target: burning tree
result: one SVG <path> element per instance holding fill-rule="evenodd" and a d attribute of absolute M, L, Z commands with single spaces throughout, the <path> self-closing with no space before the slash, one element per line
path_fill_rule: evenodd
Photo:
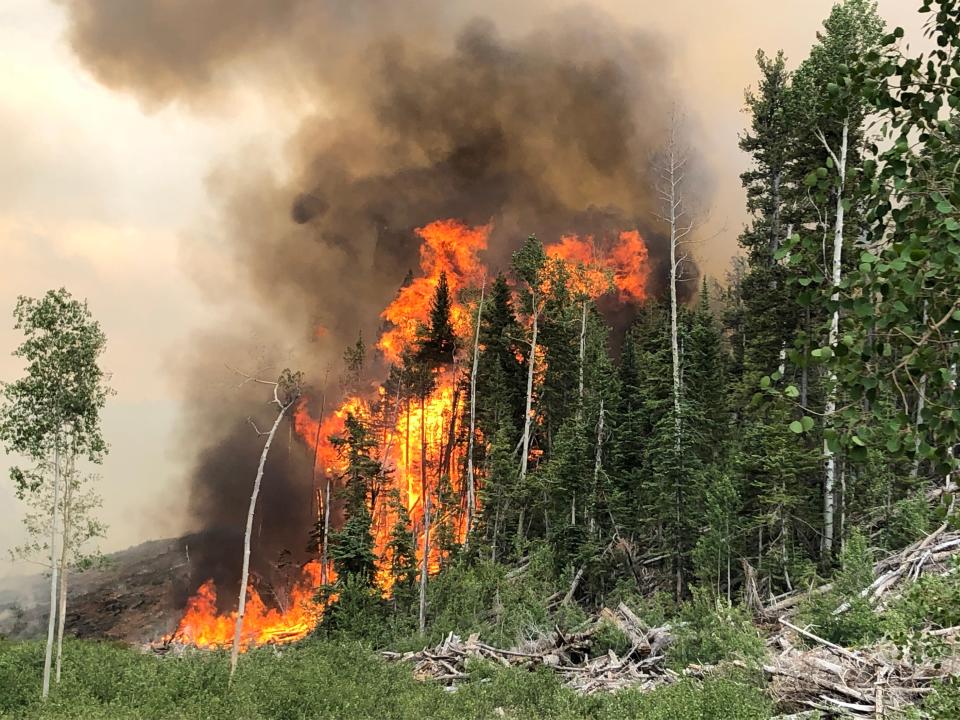
<path fill-rule="evenodd" d="M 420 406 L 420 451 L 421 497 L 423 528 L 419 612 L 419 626 L 421 633 L 426 629 L 426 589 L 430 556 L 431 502 L 429 486 L 425 414 L 426 397 L 437 385 L 436 374 L 442 372 L 445 367 L 453 365 L 458 345 L 451 318 L 451 300 L 446 273 L 441 271 L 434 295 L 431 301 L 429 324 L 423 328 L 414 353 L 406 358 L 405 369 L 411 388 L 416 392 Z M 439 477 L 446 470 L 449 476 L 449 453 L 445 448 L 441 457 L 437 458 L 437 472 Z"/>
<path fill-rule="evenodd" d="M 620 232 L 602 238 L 567 236 L 551 247 L 531 238 L 514 261 L 514 280 L 499 274 L 487 293 L 484 282 L 487 271 L 478 259 L 491 229 L 444 219 L 419 229 L 421 274 L 410 276 L 381 315 L 385 322 L 370 369 L 385 369 L 381 386 L 361 382 L 367 350 L 358 342 L 344 355 L 343 400 L 327 414 L 314 419 L 305 400 L 293 404 L 293 427 L 334 492 L 316 504 L 318 517 L 312 547 L 321 561 L 304 568 L 303 592 L 316 576 L 337 582 L 329 597 L 351 597 L 370 609 L 374 592 L 392 598 L 395 608 L 413 600 L 414 575 L 419 574 L 418 626 L 427 628 L 427 581 L 468 537 L 471 511 L 476 513 L 476 550 L 496 556 L 504 537 L 522 539 L 524 527 L 558 526 L 553 507 L 555 500 L 573 507 L 575 520 L 599 534 L 597 488 L 605 483 L 605 451 L 601 448 L 609 431 L 609 409 L 617 404 L 597 392 L 599 356 L 605 352 L 605 329 L 593 307 L 593 301 L 606 294 L 617 302 L 641 302 L 649 270 L 645 245 L 637 232 Z M 563 404 L 568 395 L 583 405 L 593 482 L 553 493 L 537 469 L 551 435 L 543 433 L 538 402 L 547 381 L 556 405 L 551 416 L 558 422 L 571 413 Z M 299 618 L 285 628 L 282 613 L 275 624 L 249 635 L 256 641 L 291 638 L 302 633 Z M 190 628 L 206 628 L 203 643 L 220 646 L 213 616 L 202 622 L 193 604 L 188 612 Z M 193 639 L 185 617 L 177 636 Z M 311 603 L 315 619 L 323 612 L 323 598 Z M 483 285 L 483 308 L 471 302 Z M 342 613 L 327 609 L 331 628 Z M 470 338 L 471 353 L 460 352 Z"/>

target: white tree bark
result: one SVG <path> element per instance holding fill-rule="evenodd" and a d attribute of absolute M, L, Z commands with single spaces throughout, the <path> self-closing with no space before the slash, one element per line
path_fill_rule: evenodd
<path fill-rule="evenodd" d="M 688 218 L 684 203 L 683 191 L 687 156 L 678 139 L 679 119 L 676 110 L 671 117 L 667 143 L 659 163 L 658 193 L 661 204 L 661 210 L 658 216 L 669 227 L 670 278 L 669 276 L 672 385 L 674 420 L 674 449 L 679 457 L 682 445 L 682 425 L 681 412 L 682 384 L 680 368 L 681 357 L 678 334 L 678 295 L 677 290 L 681 266 L 687 259 L 687 253 L 679 254 L 680 246 L 689 242 L 686 238 L 693 229 L 693 220 Z M 682 510 L 680 481 L 678 477 L 675 492 L 675 511 L 677 523 L 679 528 Z M 679 547 L 675 551 L 677 597 L 681 594 L 683 581 L 679 561 Z"/>
<path fill-rule="evenodd" d="M 578 413 L 582 413 L 583 400 L 584 396 L 584 379 L 585 357 L 586 335 L 587 305 L 587 300 L 585 297 L 582 302 L 581 324 L 579 348 L 579 374 Z"/>
<path fill-rule="evenodd" d="M 526 393 L 524 427 L 521 445 L 521 464 L 519 478 L 521 483 L 525 480 L 528 468 L 528 460 L 532 418 L 532 398 L 535 362 L 537 344 L 539 308 L 536 288 L 531 287 L 531 302 L 532 324 Z"/>
<path fill-rule="evenodd" d="M 59 684 L 61 678 L 62 652 L 66 610 L 69 551 L 71 544 L 71 502 L 74 482 L 75 460 L 72 452 L 69 461 L 69 469 L 66 474 L 64 486 L 63 517 L 63 526 L 60 562 L 59 608 L 58 615 L 56 663 L 55 674 L 55 682 Z"/>
<path fill-rule="evenodd" d="M 279 412 L 269 432 L 261 455 L 249 505 L 245 528 L 243 561 L 238 602 L 238 609 L 231 653 L 230 674 L 231 682 L 235 673 L 238 660 L 245 608 L 247 587 L 249 576 L 250 544 L 255 510 L 268 453 L 279 426 L 288 409 L 292 406 L 294 399 L 284 404 L 279 398 L 279 384 L 274 384 L 274 403 L 279 406 Z"/>
<path fill-rule="evenodd" d="M 467 490 L 467 519 L 465 545 L 469 543 L 469 539 L 473 526 L 475 510 L 475 479 L 474 454 L 476 423 L 476 386 L 478 369 L 479 347 L 479 339 L 485 290 L 485 279 L 481 288 L 481 293 L 477 313 L 472 366 L 470 380 L 470 423 L 468 441 L 467 468 L 468 483 Z"/>
<path fill-rule="evenodd" d="M 46 699 L 49 694 L 52 660 L 52 656 L 58 605 L 57 601 L 58 581 L 58 564 L 57 541 L 59 514 L 60 468 L 60 439 L 58 434 L 55 440 L 54 446 L 53 489 L 53 504 L 51 514 L 51 525 L 50 558 L 51 570 L 49 614 L 42 683 L 42 698 Z"/>
<path fill-rule="evenodd" d="M 321 560 L 322 564 L 321 569 L 321 584 L 327 584 L 329 580 L 328 575 L 329 552 L 328 554 L 329 533 L 331 510 L 330 506 L 331 500 L 331 477 L 325 473 L 324 506 L 323 529 L 322 543 L 323 543 Z"/>
<path fill-rule="evenodd" d="M 602 447 L 605 415 L 603 398 L 601 396 L 599 406 L 599 415 L 597 427 L 595 462 L 593 474 L 594 490 L 594 506 L 592 510 L 589 525 L 591 533 L 597 528 L 596 509 L 599 502 L 599 494 L 600 475 L 602 468 Z"/>
<path fill-rule="evenodd" d="M 839 157 L 832 151 L 822 132 L 818 132 L 818 136 L 833 160 L 838 174 L 839 181 L 837 195 L 831 280 L 832 284 L 831 300 L 835 305 L 839 300 L 839 287 L 841 280 L 841 264 L 843 237 L 845 174 L 847 157 L 849 120 L 845 118 L 842 128 L 841 144 Z M 824 562 L 828 562 L 832 554 L 834 534 L 836 459 L 825 438 L 823 448 L 826 461 L 824 485 L 823 520 L 823 533 L 821 537 L 821 556 Z M 831 372 L 829 379 L 829 387 L 824 412 L 824 427 L 828 429 L 836 411 L 836 374 Z M 839 309 L 837 306 L 832 315 L 827 344 L 832 348 L 836 347 L 839 329 Z"/>
<path fill-rule="evenodd" d="M 918 477 L 921 458 L 920 459 L 919 448 L 921 443 L 920 436 L 920 427 L 923 423 L 922 414 L 925 407 L 925 396 L 927 381 L 927 376 L 925 372 L 920 379 L 919 384 L 917 401 L 915 411 L 915 442 L 914 446 L 915 456 L 911 470 L 911 478 L 915 479 Z M 923 324 L 927 325 L 927 301 L 924 299 L 923 310 Z"/>
<path fill-rule="evenodd" d="M 426 594 L 430 544 L 429 540 L 430 530 L 430 502 L 427 478 L 425 420 L 425 397 L 422 390 L 420 395 L 421 457 L 421 498 L 423 505 L 423 519 L 424 531 L 422 543 L 422 556 L 419 601 L 419 630 L 422 635 L 425 631 L 426 619 Z"/>
<path fill-rule="evenodd" d="M 327 569 L 328 556 L 327 545 L 329 514 L 329 488 L 330 480 L 325 469 L 322 474 L 327 483 L 322 498 L 323 526 L 320 553 L 320 583 L 322 587 L 328 584 Z M 317 466 L 319 455 L 319 447 L 321 440 L 321 429 L 325 412 L 325 402 L 326 390 L 324 389 L 321 399 L 321 404 L 315 441 L 315 450 L 313 466 L 312 487 L 312 495 L 319 498 L 321 492 L 317 486 Z"/>

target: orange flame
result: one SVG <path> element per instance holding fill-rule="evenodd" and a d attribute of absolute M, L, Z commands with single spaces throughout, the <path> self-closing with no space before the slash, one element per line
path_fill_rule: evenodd
<path fill-rule="evenodd" d="M 455 299 L 459 290 L 471 284 L 479 284 L 484 270 L 478 258 L 478 253 L 486 249 L 490 225 L 471 228 L 456 220 L 439 220 L 417 229 L 416 232 L 423 242 L 420 248 L 420 266 L 423 274 L 401 289 L 397 296 L 380 315 L 392 326 L 382 334 L 378 346 L 389 362 L 397 362 L 403 349 L 411 346 L 415 339 L 418 327 L 428 320 L 431 300 L 441 273 L 446 273 L 451 295 Z M 461 333 L 469 328 L 470 318 L 460 303 L 455 302 L 452 311 L 452 321 L 456 332 Z"/>
<path fill-rule="evenodd" d="M 424 518 L 422 470 L 426 470 L 431 509 L 429 571 L 436 572 L 442 559 L 436 540 L 442 523 L 452 531 L 454 541 L 462 542 L 466 536 L 464 458 L 462 445 L 455 442 L 464 408 L 457 367 L 439 369 L 435 390 L 425 399 L 422 413 L 418 399 L 390 398 L 382 385 L 378 389 L 379 458 L 410 519 L 418 566 L 422 561 Z M 446 273 L 452 299 L 451 320 L 459 338 L 471 337 L 475 311 L 460 299 L 460 290 L 479 286 L 485 270 L 478 256 L 486 248 L 491 226 L 469 227 L 456 220 L 438 220 L 415 231 L 422 241 L 420 252 L 420 275 L 404 286 L 380 315 L 389 325 L 376 344 L 388 362 L 398 362 L 404 350 L 415 345 L 419 328 L 428 322 L 431 302 L 441 274 Z M 550 257 L 566 263 L 574 292 L 594 299 L 615 291 L 620 302 L 643 302 L 650 270 L 646 245 L 637 231 L 623 231 L 615 239 L 567 236 L 545 249 Z M 244 646 L 295 640 L 307 635 L 322 616 L 322 606 L 313 596 L 320 580 L 320 564 L 315 561 L 305 566 L 301 577 L 291 592 L 292 601 L 284 611 L 268 608 L 251 584 L 242 636 Z M 312 418 L 305 402 L 296 406 L 293 416 L 294 428 L 311 452 L 316 452 L 318 475 L 333 480 L 342 472 L 342 460 L 330 438 L 343 434 L 348 413 L 372 420 L 371 402 L 360 396 L 350 396 L 324 418 Z M 236 613 L 217 614 L 215 586 L 207 580 L 189 602 L 174 638 L 201 647 L 222 648 L 232 643 Z M 395 509 L 383 499 L 372 509 L 374 549 L 377 560 L 376 582 L 386 596 L 392 591 L 390 535 L 397 521 Z M 425 438 L 425 452 L 421 452 L 421 428 Z"/>
<path fill-rule="evenodd" d="M 319 584 L 320 570 L 319 563 L 312 562 L 303 567 L 302 576 L 292 589 L 287 610 L 267 607 L 252 584 L 248 586 L 248 594 L 241 633 L 241 651 L 245 650 L 252 645 L 289 642 L 303 638 L 314 628 L 323 609 L 314 599 L 315 587 Z M 230 646 L 233 642 L 237 611 L 222 615 L 217 613 L 217 593 L 212 580 L 206 580 L 189 601 L 185 612 L 173 637 L 174 640 L 204 648 L 216 649 Z"/>
<path fill-rule="evenodd" d="M 569 267 L 574 292 L 595 299 L 607 293 L 612 283 L 617 292 L 619 301 L 623 303 L 639 303 L 647 298 L 647 284 L 650 272 L 648 251 L 639 231 L 620 231 L 616 242 L 595 242 L 593 236 L 580 237 L 573 235 L 562 236 L 561 242 L 545 247 L 549 257 L 565 261 Z"/>

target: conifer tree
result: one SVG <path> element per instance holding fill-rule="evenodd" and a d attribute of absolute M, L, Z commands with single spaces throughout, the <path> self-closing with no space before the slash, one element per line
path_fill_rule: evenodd
<path fill-rule="evenodd" d="M 414 600 L 416 588 L 417 572 L 416 551 L 410 529 L 411 523 L 409 515 L 398 494 L 395 490 L 390 493 L 388 502 L 395 518 L 387 546 L 389 558 L 389 571 L 392 583 L 391 594 L 395 610 L 402 606 L 406 607 Z"/>
<path fill-rule="evenodd" d="M 512 294 L 504 274 L 499 274 L 493 283 L 489 300 L 484 309 L 480 330 L 480 344 L 482 349 L 478 362 L 477 385 L 477 423 L 481 433 L 488 438 L 493 438 L 504 422 L 515 430 L 517 436 L 520 432 L 523 422 L 525 371 L 525 361 L 518 360 L 519 350 L 517 343 L 521 335 L 514 310 Z"/>

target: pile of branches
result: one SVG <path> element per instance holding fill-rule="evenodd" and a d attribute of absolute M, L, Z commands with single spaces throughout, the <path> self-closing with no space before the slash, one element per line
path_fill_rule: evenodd
<path fill-rule="evenodd" d="M 763 668 L 770 680 L 772 693 L 782 706 L 812 708 L 833 715 L 857 717 L 886 717 L 884 713 L 915 707 L 936 681 L 960 675 L 960 657 L 930 658 L 922 654 L 915 658 L 891 642 L 883 641 L 871 647 L 853 650 L 839 646 L 789 621 L 802 598 L 827 592 L 833 587 L 828 584 L 777 601 L 765 609 L 766 618 L 776 618 L 781 630 L 767 642 L 774 652 Z M 874 567 L 875 578 L 857 597 L 880 611 L 923 574 L 950 574 L 956 567 L 949 561 L 960 552 L 960 534 L 952 529 L 949 519 L 930 534 L 900 551 L 880 560 Z M 960 636 L 960 627 L 927 627 L 920 632 L 921 640 L 939 638 L 952 646 Z M 850 611 L 851 602 L 842 602 L 832 611 L 835 616 Z"/>
<path fill-rule="evenodd" d="M 468 677 L 467 665 L 470 660 L 485 660 L 504 666 L 530 669 L 548 667 L 562 676 L 566 685 L 584 694 L 634 687 L 646 689 L 676 680 L 679 675 L 665 667 L 663 652 L 672 640 L 668 627 L 649 628 L 622 602 L 615 610 L 606 609 L 586 626 L 572 633 L 563 633 L 558 626 L 551 634 L 511 649 L 499 649 L 480 641 L 477 635 L 472 635 L 465 641 L 451 633 L 438 646 L 413 652 L 400 653 L 385 651 L 381 653 L 387 659 L 414 664 L 414 675 L 419 679 L 430 679 L 451 687 Z M 600 630 L 607 624 L 615 625 L 628 639 L 632 645 L 621 657 L 611 650 L 601 653 L 592 652 Z M 691 673 L 701 673 L 704 669 L 696 668 Z"/>
<path fill-rule="evenodd" d="M 931 688 L 932 682 L 947 678 L 960 672 L 960 660 L 912 660 L 890 642 L 855 651 L 841 647 L 781 618 L 783 631 L 773 638 L 773 644 L 781 650 L 762 666 L 770 681 L 769 690 L 780 706 L 811 708 L 835 715 L 869 718 L 886 717 L 898 710 L 914 707 Z M 934 635 L 954 635 L 960 628 L 929 631 Z"/>
<path fill-rule="evenodd" d="M 948 561 L 960 552 L 960 532 L 951 529 L 949 518 L 932 533 L 901 550 L 877 562 L 874 566 L 875 580 L 858 594 L 875 607 L 882 610 L 890 598 L 894 597 L 909 583 L 917 580 L 921 574 L 943 574 L 953 571 Z M 762 609 L 761 614 L 771 619 L 794 614 L 800 602 L 805 598 L 826 593 L 834 589 L 831 582 L 803 592 L 797 592 L 781 597 Z M 839 614 L 849 610 L 850 603 L 842 603 L 833 613 Z"/>

